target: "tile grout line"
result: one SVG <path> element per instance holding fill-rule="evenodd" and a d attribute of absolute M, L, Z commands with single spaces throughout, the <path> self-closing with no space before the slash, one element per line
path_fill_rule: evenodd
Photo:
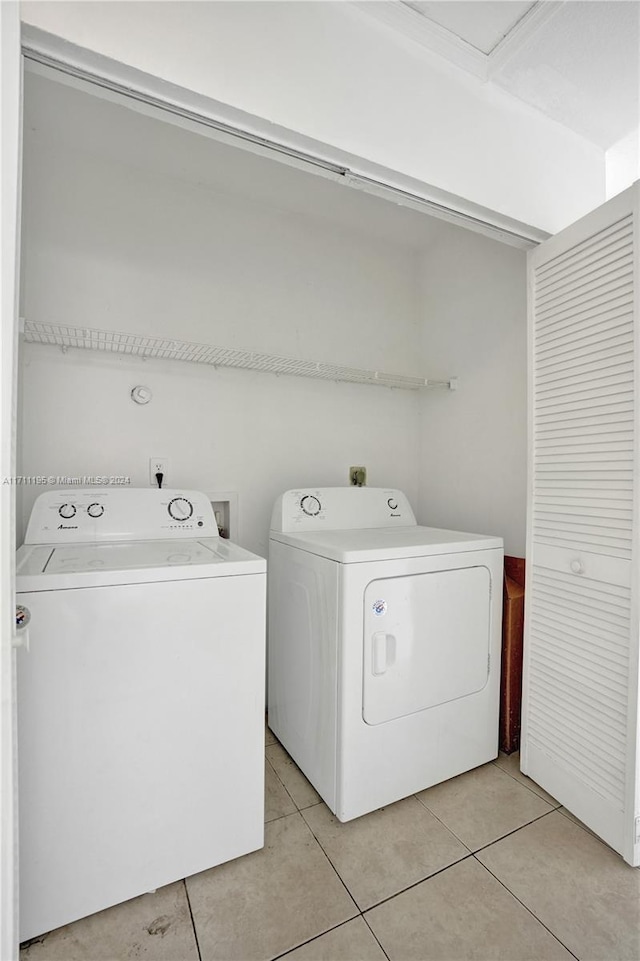
<path fill-rule="evenodd" d="M 352 901 L 361 917 L 363 912 L 353 896 L 345 882 L 342 878 L 322 844 L 304 817 L 303 812 L 298 811 L 307 829 L 318 845 L 349 897 Z"/>
<path fill-rule="evenodd" d="M 317 804 L 310 805 L 304 809 L 300 809 L 295 801 L 286 788 L 284 784 L 266 755 L 266 746 L 265 749 L 265 759 L 270 765 L 274 771 L 275 776 L 277 777 L 289 797 L 296 808 L 296 812 L 301 818 L 303 823 L 318 845 L 323 854 L 356 908 L 360 916 L 362 916 L 362 911 L 342 878 L 319 840 L 316 836 L 302 813 L 303 810 L 308 810 L 312 807 L 318 806 L 316 805 L 323 802 L 321 798 Z M 291 815 L 285 815 L 284 817 Z M 352 920 L 352 918 L 346 920 Z M 327 930 L 333 930 L 332 928 Z"/>
<path fill-rule="evenodd" d="M 471 857 L 473 857 L 473 853 L 463 844 L 467 852 L 461 857 L 453 861 L 434 872 L 410 884 L 406 887 L 378 901 L 373 904 L 361 909 L 355 900 L 331 859 L 323 847 L 321 842 L 303 817 L 304 822 L 322 850 L 341 882 L 356 905 L 361 915 L 366 922 L 365 913 L 393 899 L 454 866 Z"/>
<path fill-rule="evenodd" d="M 286 958 L 290 953 L 316 941 L 325 935 L 345 926 L 362 915 L 357 915 L 330 927 L 326 930 L 296 945 L 292 948 L 287 949 L 287 951 L 272 958 L 268 961 L 279 961 L 279 959 Z"/>
<path fill-rule="evenodd" d="M 322 798 L 319 797 L 319 800 L 303 807 L 300 807 L 291 794 L 287 788 L 283 780 L 278 773 L 272 763 L 268 757 L 266 753 L 266 747 L 265 749 L 265 762 L 269 764 L 275 776 L 282 786 L 294 805 L 297 811 L 301 811 L 317 805 L 317 804 L 322 803 Z M 293 760 L 289 755 L 287 755 L 302 777 L 306 777 L 303 773 L 297 766 Z M 286 816 L 287 815 L 282 815 L 279 817 Z M 313 784 L 312 786 L 309 781 L 310 786 L 313 787 Z"/>
<path fill-rule="evenodd" d="M 418 795 L 414 795 L 427 811 L 431 814 L 458 840 L 463 844 L 470 854 L 474 855 L 492 845 L 514 834 L 541 819 L 555 812 L 560 813 L 559 808 L 553 808 L 522 824 L 507 833 L 496 838 L 478 848 L 473 850 L 443 821 L 420 799 Z M 536 795 L 541 801 L 545 800 Z"/>
<path fill-rule="evenodd" d="M 548 801 L 535 791 L 496 762 L 499 760 L 495 758 L 491 763 L 501 771 L 523 787 L 525 788 L 545 803 L 549 803 Z M 557 802 L 557 806 L 550 805 L 555 810 L 557 810 L 563 805 L 555 799 L 553 800 Z M 548 797 L 552 797 L 546 791 Z M 527 777 L 527 774 L 522 776 Z"/>
<path fill-rule="evenodd" d="M 575 819 L 575 816 L 571 816 L 566 808 L 564 812 L 561 808 L 557 808 L 557 813 L 564 817 L 568 821 L 581 829 L 591 837 L 592 839 L 597 841 L 610 851 L 615 850 L 600 837 L 585 824 L 580 821 Z"/>
<path fill-rule="evenodd" d="M 378 901 L 366 908 L 361 912 L 363 916 L 367 913 L 392 900 L 420 885 L 436 877 L 442 873 L 474 856 L 472 852 L 468 852 L 466 855 L 450 863 L 428 875 L 410 884 L 406 887 Z"/>
<path fill-rule="evenodd" d="M 189 894 L 188 890 L 187 879 L 185 878 L 183 882 L 185 892 L 191 920 L 198 957 L 198 961 L 202 961 L 202 956 L 200 948 L 198 936 Z"/>
<path fill-rule="evenodd" d="M 586 825 L 581 821 L 575 819 L 575 816 L 571 817 L 570 814 L 572 812 L 565 813 L 567 810 L 562 803 L 557 801 L 557 799 L 553 799 L 557 802 L 556 806 L 551 805 L 553 811 L 555 811 L 560 814 L 568 820 L 575 824 L 592 837 L 602 843 L 606 848 L 611 849 L 609 845 L 601 838 L 596 834 Z M 497 763 L 497 759 L 489 763 L 492 763 L 515 781 L 520 784 L 541 800 L 549 803 L 543 798 L 538 794 L 517 778 L 503 768 Z M 553 813 L 550 811 L 541 816 L 546 816 L 546 814 Z M 522 776 L 527 777 L 527 774 Z M 539 821 L 539 818 L 534 819 Z M 534 823 L 533 821 L 527 823 Z M 552 795 L 547 795 L 550 797 Z"/>
<path fill-rule="evenodd" d="M 557 813 L 557 809 L 551 809 L 523 824 L 503 835 L 485 844 L 471 852 L 474 856 L 480 852 L 485 850 L 491 846 L 515 834 L 531 825 L 552 814 Z"/>
<path fill-rule="evenodd" d="M 476 859 L 477 863 L 483 867 L 536 921 L 577 961 L 581 961 L 578 957 L 525 903 L 496 875 L 478 858 L 473 854 L 472 856 Z"/>
<path fill-rule="evenodd" d="M 411 796 L 413 796 L 429 814 L 433 816 L 447 831 L 463 845 L 470 854 L 473 853 L 466 843 L 433 811 L 428 806 L 419 796 L 417 793 Z"/>
<path fill-rule="evenodd" d="M 266 828 L 266 825 L 271 824 L 297 813 L 301 814 L 305 811 L 307 811 L 314 807 L 319 806 L 322 802 L 317 802 L 316 804 L 310 805 L 304 808 L 289 812 L 285 814 L 278 815 L 264 822 Z"/>
<path fill-rule="evenodd" d="M 268 764 L 277 780 L 281 785 L 287 795 L 298 812 L 300 810 L 297 804 L 280 777 L 267 756 L 265 748 L 265 763 Z M 288 815 L 280 815 L 279 818 L 275 818 L 272 820 L 276 820 Z M 266 784 L 265 786 L 265 798 L 266 796 Z M 267 823 L 272 823 L 270 822 L 264 822 Z"/>
<path fill-rule="evenodd" d="M 386 951 L 375 932 L 371 926 L 368 920 L 363 913 L 361 916 L 366 925 L 380 947 L 387 961 L 391 961 Z"/>
<path fill-rule="evenodd" d="M 517 833 L 536 821 L 548 816 L 553 813 L 553 810 L 547 812 L 532 821 L 522 825 L 505 835 L 495 839 L 476 851 L 471 851 L 467 848 L 468 853 L 440 869 L 415 882 L 387 897 L 366 908 L 361 912 L 363 916 L 368 912 L 379 906 L 388 902 L 423 883 L 435 877 L 458 864 L 460 864 L 471 857 L 475 857 L 477 853 L 483 851 L 497 843 Z M 481 860 L 477 859 L 478 863 L 482 864 Z"/>
<path fill-rule="evenodd" d="M 337 924 L 330 927 L 311 938 L 299 943 L 282 954 L 276 956 L 270 961 L 276 961 L 302 946 L 313 942 L 324 935 L 341 927 L 358 917 L 363 917 L 363 913 L 327 853 L 302 814 L 301 810 L 296 810 L 295 814 L 299 815 L 303 823 L 317 844 L 351 900 L 357 911 L 357 914 Z M 289 817 L 293 815 L 287 815 L 284 817 Z"/>

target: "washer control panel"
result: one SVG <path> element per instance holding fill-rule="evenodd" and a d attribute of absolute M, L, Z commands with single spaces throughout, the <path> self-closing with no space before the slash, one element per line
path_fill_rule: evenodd
<path fill-rule="evenodd" d="M 212 505 L 203 492 L 167 489 L 104 488 L 82 488 L 59 489 L 42 493 L 34 503 L 25 538 L 26 544 L 83 543 L 117 541 L 136 541 L 181 538 L 218 537 L 218 530 Z"/>
<path fill-rule="evenodd" d="M 405 495 L 400 490 L 360 487 L 344 487 L 291 490 L 286 492 L 278 498 L 274 506 L 270 528 L 275 531 L 288 532 L 316 530 L 340 530 L 416 526 L 416 519 Z"/>

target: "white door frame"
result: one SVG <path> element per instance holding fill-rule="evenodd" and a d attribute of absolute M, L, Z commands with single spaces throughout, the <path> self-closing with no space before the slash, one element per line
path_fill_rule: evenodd
<path fill-rule="evenodd" d="M 4 961 L 12 961 L 18 954 L 17 897 L 17 793 L 15 735 L 15 652 L 13 646 L 15 622 L 15 488 L 10 480 L 15 474 L 16 395 L 17 365 L 19 229 L 20 208 L 22 64 L 21 59 L 19 5 L 17 0 L 0 1 L 0 205 L 2 210 L 0 296 L 0 789 L 0 958 Z"/>

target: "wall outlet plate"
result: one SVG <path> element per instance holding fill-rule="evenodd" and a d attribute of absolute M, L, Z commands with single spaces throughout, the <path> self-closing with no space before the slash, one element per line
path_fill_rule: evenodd
<path fill-rule="evenodd" d="M 353 466 L 349 468 L 349 481 L 352 486 L 366 486 L 366 467 L 362 466 Z"/>
<path fill-rule="evenodd" d="M 149 463 L 149 479 L 151 487 L 157 487 L 156 473 L 163 473 L 162 485 L 163 487 L 167 486 L 168 463 L 168 458 L 159 457 L 155 458 L 151 457 Z"/>

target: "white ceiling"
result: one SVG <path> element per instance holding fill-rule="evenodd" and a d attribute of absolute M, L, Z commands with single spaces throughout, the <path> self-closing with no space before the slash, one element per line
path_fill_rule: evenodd
<path fill-rule="evenodd" d="M 511 93 L 606 149 L 639 125 L 640 3 L 615 0 L 573 0 L 562 4 L 556 11 L 490 79 Z"/>
<path fill-rule="evenodd" d="M 456 0 L 456 2 L 428 2 L 428 0 L 402 0 L 405 4 L 432 21 L 447 29 L 486 55 L 490 54 L 498 44 L 515 26 L 530 9 L 535 6 L 535 2 L 527 2 L 496 0 L 479 3 L 467 0 Z"/>
<path fill-rule="evenodd" d="M 360 8 L 465 70 L 497 86 L 606 150 L 639 126 L 640 115 L 640 0 L 539 0 L 535 2 L 464 0 L 382 0 L 360 4 Z"/>

